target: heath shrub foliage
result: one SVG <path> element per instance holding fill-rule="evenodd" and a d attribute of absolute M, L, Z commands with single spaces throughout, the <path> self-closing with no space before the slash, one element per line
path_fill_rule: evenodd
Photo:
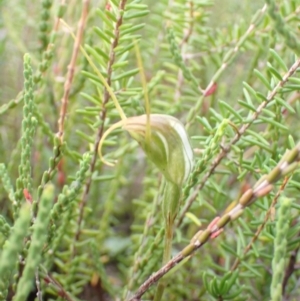
<path fill-rule="evenodd" d="M 0 301 L 51 300 L 84 301 L 192 300 L 299 300 L 300 206 L 300 41 L 299 31 L 300 1 L 171 0 L 32 1 L 0 1 L 0 209 Z"/>

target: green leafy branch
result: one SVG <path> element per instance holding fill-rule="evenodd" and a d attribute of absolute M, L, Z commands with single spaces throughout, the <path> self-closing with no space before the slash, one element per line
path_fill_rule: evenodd
<path fill-rule="evenodd" d="M 205 244 L 212 238 L 217 237 L 228 223 L 240 217 L 246 207 L 250 206 L 252 204 L 258 199 L 268 194 L 273 189 L 273 185 L 279 178 L 292 172 L 297 168 L 299 164 L 298 162 L 300 158 L 300 143 L 291 150 L 287 152 L 282 158 L 278 164 L 268 175 L 264 175 L 254 186 L 254 187 L 247 190 L 239 199 L 236 206 L 228 212 L 226 212 L 220 217 L 216 217 L 205 230 L 201 230 L 195 234 L 188 246 L 187 246 L 178 254 L 160 269 L 151 276 L 143 283 L 134 295 L 129 301 L 133 301 L 140 300 L 141 296 L 155 283 L 162 277 L 183 260 L 191 255 Z"/>
<path fill-rule="evenodd" d="M 296 72 L 300 65 L 300 59 L 297 59 L 291 67 L 276 85 L 270 93 L 264 98 L 265 100 L 261 103 L 257 109 L 254 109 L 254 113 L 252 115 L 247 121 L 247 123 L 243 124 L 236 134 L 232 139 L 228 145 L 222 146 L 221 150 L 217 156 L 212 163 L 209 169 L 206 173 L 201 180 L 200 184 L 196 186 L 193 192 L 186 202 L 184 207 L 181 212 L 177 225 L 181 224 L 186 213 L 189 209 L 193 203 L 197 196 L 199 192 L 204 186 L 208 178 L 210 177 L 222 160 L 227 154 L 235 143 L 237 143 L 245 132 L 258 117 L 263 111 L 263 110 L 271 100 L 273 100 L 275 97 L 281 90 L 288 81 L 291 76 Z M 254 94 L 256 97 L 256 93 L 254 90 Z"/>

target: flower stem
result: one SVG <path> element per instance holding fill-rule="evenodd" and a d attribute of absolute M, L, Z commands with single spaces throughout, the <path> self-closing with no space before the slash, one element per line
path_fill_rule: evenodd
<path fill-rule="evenodd" d="M 169 220 L 166 224 L 165 228 L 166 230 L 164 244 L 163 264 L 163 265 L 167 263 L 170 260 L 171 256 L 172 247 L 173 231 L 173 221 Z"/>
<path fill-rule="evenodd" d="M 168 221 L 166 221 L 165 228 L 164 248 L 163 259 L 163 265 L 165 265 L 171 258 L 172 245 L 173 233 L 173 226 L 174 222 L 170 220 Z M 158 286 L 155 294 L 154 301 L 160 301 L 162 298 L 163 293 L 167 283 L 166 282 L 164 279 L 162 279 L 158 282 Z"/>
<path fill-rule="evenodd" d="M 162 264 L 165 265 L 171 258 L 172 247 L 173 233 L 174 222 L 178 212 L 179 207 L 180 193 L 180 188 L 175 184 L 167 181 L 164 192 L 164 198 L 163 203 L 165 223 L 165 230 L 164 247 L 163 260 Z M 158 286 L 155 294 L 154 301 L 161 301 L 163 293 L 166 286 L 166 280 L 162 279 L 158 282 Z"/>

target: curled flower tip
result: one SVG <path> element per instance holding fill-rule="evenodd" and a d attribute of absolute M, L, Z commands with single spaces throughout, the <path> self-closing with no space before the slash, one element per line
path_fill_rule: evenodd
<path fill-rule="evenodd" d="M 183 125 L 179 120 L 169 115 L 157 114 L 150 114 L 150 139 L 147 139 L 147 115 L 144 115 L 127 118 L 124 122 L 123 128 L 128 131 L 133 138 L 138 141 L 148 157 L 158 168 L 161 171 L 168 181 L 180 185 L 186 180 L 193 167 L 193 153 L 187 134 Z"/>
<path fill-rule="evenodd" d="M 117 162 L 117 160 L 112 161 L 114 162 L 110 162 L 106 160 L 105 160 L 102 154 L 102 147 L 105 140 L 108 135 L 114 130 L 120 127 L 125 123 L 123 122 L 125 121 L 121 120 L 107 129 L 101 138 L 101 139 L 98 146 L 98 153 L 101 161 L 105 164 L 113 167 Z"/>

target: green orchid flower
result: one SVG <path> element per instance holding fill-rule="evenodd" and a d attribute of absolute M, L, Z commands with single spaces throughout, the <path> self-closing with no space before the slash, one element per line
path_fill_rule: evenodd
<path fill-rule="evenodd" d="M 157 114 L 150 114 L 150 134 L 147 139 L 147 116 L 145 115 L 127 118 L 123 128 L 128 131 L 133 138 L 138 142 L 145 152 L 148 158 L 153 162 L 166 178 L 166 180 L 181 186 L 188 176 L 191 171 L 193 164 L 193 152 L 183 125 L 179 120 L 169 115 Z"/>

